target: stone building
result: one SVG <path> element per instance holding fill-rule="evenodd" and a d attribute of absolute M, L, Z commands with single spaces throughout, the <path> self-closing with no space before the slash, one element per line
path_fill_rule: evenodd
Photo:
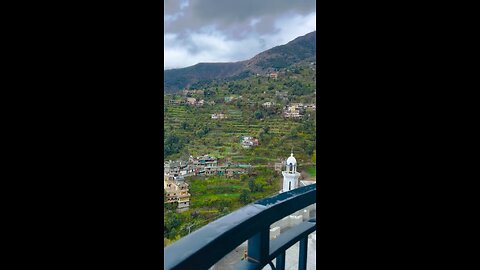
<path fill-rule="evenodd" d="M 188 209 L 189 205 L 190 197 L 189 188 L 188 184 L 184 180 L 184 178 L 180 176 L 181 177 L 175 177 L 173 181 L 167 178 L 169 177 L 164 177 L 164 189 L 166 193 L 166 203 L 173 203 L 177 202 L 179 211 Z"/>

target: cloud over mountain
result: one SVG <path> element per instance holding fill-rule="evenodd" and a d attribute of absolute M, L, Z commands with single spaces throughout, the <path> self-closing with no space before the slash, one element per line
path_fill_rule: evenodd
<path fill-rule="evenodd" d="M 164 35 L 164 69 L 176 68 L 188 66 L 201 62 L 229 62 L 247 59 L 264 50 L 288 42 L 294 38 L 316 30 L 315 21 L 316 21 L 315 0 L 292 1 L 288 0 L 264 0 L 260 1 L 250 0 L 241 1 L 225 0 L 220 1 L 214 0 L 166 0 L 164 19 L 165 24 Z"/>

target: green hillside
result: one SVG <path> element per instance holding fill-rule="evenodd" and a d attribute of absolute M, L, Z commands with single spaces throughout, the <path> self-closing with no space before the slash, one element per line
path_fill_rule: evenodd
<path fill-rule="evenodd" d="M 288 70 L 279 74 L 277 80 L 261 76 L 255 76 L 236 81 L 214 82 L 207 85 L 204 89 L 204 95 L 197 94 L 190 96 L 199 99 L 204 99 L 206 103 L 214 101 L 214 105 L 205 104 L 201 107 L 168 104 L 170 100 L 179 100 L 183 98 L 178 94 L 166 94 L 164 104 L 165 151 L 163 159 L 174 159 L 184 156 L 210 154 L 218 158 L 231 157 L 233 161 L 255 164 L 263 164 L 288 156 L 292 146 L 298 161 L 304 163 L 311 162 L 312 155 L 315 148 L 315 135 L 316 124 L 314 111 L 310 112 L 302 119 L 285 119 L 282 115 L 284 105 L 294 102 L 311 103 L 315 100 L 314 88 L 316 89 L 315 71 L 307 65 Z M 260 138 L 260 146 L 249 149 L 243 149 L 240 144 L 240 138 L 245 135 Z M 227 119 L 211 119 L 212 113 L 224 113 Z M 288 93 L 286 101 L 275 95 L 277 91 Z M 270 108 L 265 108 L 261 105 L 267 101 L 274 102 L 274 106 Z M 237 98 L 227 103 L 225 97 Z"/>
<path fill-rule="evenodd" d="M 251 175 L 244 174 L 237 178 L 228 178 L 219 176 L 201 177 L 191 177 L 186 180 L 189 184 L 191 196 L 189 209 L 181 213 L 176 213 L 174 205 L 166 205 L 164 211 L 164 245 L 167 245 L 214 220 L 256 200 L 277 194 L 281 187 L 281 174 L 274 172 L 272 164 L 288 157 L 292 148 L 299 165 L 298 171 L 305 172 L 306 177 L 316 177 L 315 161 L 316 157 L 316 112 L 307 110 L 301 119 L 284 118 L 283 111 L 285 106 L 294 103 L 302 103 L 307 104 L 316 103 L 316 85 L 315 62 L 302 62 L 285 69 L 279 70 L 277 79 L 264 76 L 250 75 L 245 78 L 239 77 L 235 80 L 221 80 L 193 84 L 190 89 L 202 89 L 203 93 L 189 93 L 186 97 L 181 93 L 164 95 L 164 160 L 187 159 L 190 155 L 195 156 L 207 154 L 222 159 L 230 158 L 233 162 L 253 165 L 255 174 Z M 259 145 L 248 149 L 241 148 L 241 136 L 252 136 L 259 139 Z M 193 106 L 182 104 L 171 104 L 170 101 L 183 102 L 188 97 L 204 100 L 204 106 Z M 227 119 L 212 119 L 213 113 L 223 113 Z M 261 105 L 269 101 L 275 104 L 268 109 Z"/>

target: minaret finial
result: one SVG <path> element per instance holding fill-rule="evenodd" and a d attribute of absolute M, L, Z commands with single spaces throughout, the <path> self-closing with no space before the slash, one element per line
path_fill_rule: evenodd
<path fill-rule="evenodd" d="M 291 156 L 293 156 L 293 145 L 291 148 Z"/>

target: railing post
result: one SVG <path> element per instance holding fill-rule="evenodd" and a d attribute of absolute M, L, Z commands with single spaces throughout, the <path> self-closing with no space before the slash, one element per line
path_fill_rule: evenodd
<path fill-rule="evenodd" d="M 309 236 L 306 236 L 306 237 L 300 240 L 299 255 L 299 265 L 298 269 L 301 270 L 306 270 L 307 258 L 308 237 Z"/>
<path fill-rule="evenodd" d="M 263 227 L 258 233 L 251 237 L 248 241 L 248 256 L 250 260 L 254 262 L 261 263 L 266 262 L 269 255 L 269 226 L 267 227 Z"/>
<path fill-rule="evenodd" d="M 276 261 L 276 269 L 279 270 L 285 270 L 285 250 L 281 252 L 279 256 L 277 256 Z"/>

